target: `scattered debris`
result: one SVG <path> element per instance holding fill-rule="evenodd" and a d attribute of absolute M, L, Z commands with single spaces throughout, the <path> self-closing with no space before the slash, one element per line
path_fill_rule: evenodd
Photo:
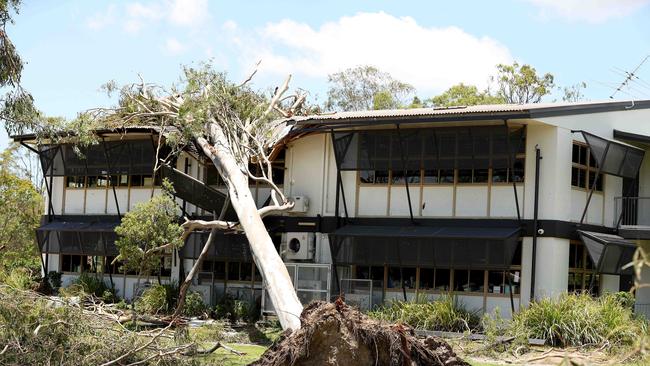
<path fill-rule="evenodd" d="M 265 366 L 292 365 L 296 366 L 319 365 L 440 365 L 450 366 L 470 365 L 456 356 L 449 344 L 437 337 L 418 338 L 410 327 L 400 324 L 389 324 L 371 319 L 357 310 L 345 304 L 339 299 L 335 303 L 315 302 L 306 307 L 300 317 L 301 328 L 293 332 L 286 332 L 252 365 Z"/>

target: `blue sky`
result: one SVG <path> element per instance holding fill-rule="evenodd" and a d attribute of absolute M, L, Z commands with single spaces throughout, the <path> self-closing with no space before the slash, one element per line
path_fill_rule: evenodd
<path fill-rule="evenodd" d="M 27 64 L 23 73 L 23 85 L 35 95 L 37 106 L 47 114 L 73 118 L 78 111 L 112 103 L 98 89 L 110 79 L 122 83 L 136 81 L 139 72 L 148 82 L 167 84 L 177 81 L 181 65 L 212 59 L 216 67 L 226 71 L 236 80 L 243 79 L 258 59 L 263 62 L 253 84 L 260 89 L 275 86 L 290 72 L 295 76 L 291 85 L 309 90 L 312 98 L 322 101 L 327 87 L 327 73 L 362 64 L 372 64 L 415 86 L 421 97 L 428 98 L 461 81 L 485 87 L 496 63 L 517 61 L 533 65 L 540 72 L 553 72 L 559 85 L 570 85 L 583 81 L 587 82 L 586 97 L 591 100 L 606 99 L 612 92 L 612 86 L 624 80 L 620 70 L 632 70 L 650 51 L 650 0 L 530 0 L 470 1 L 273 1 L 150 0 L 137 2 L 103 1 L 26 1 L 8 32 Z M 650 59 L 638 74 L 642 80 L 616 96 L 622 99 L 650 99 Z M 0 136 L 0 148 L 6 147 L 7 138 L 3 130 Z"/>

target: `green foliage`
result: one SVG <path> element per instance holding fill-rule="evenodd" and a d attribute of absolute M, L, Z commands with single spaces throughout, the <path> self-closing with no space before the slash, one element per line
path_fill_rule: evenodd
<path fill-rule="evenodd" d="M 620 291 L 622 292 L 617 292 L 610 295 L 614 297 L 617 302 L 623 307 L 629 309 L 629 310 L 634 311 L 634 307 L 636 300 L 635 296 L 633 293 L 625 291 Z"/>
<path fill-rule="evenodd" d="M 520 65 L 516 62 L 511 65 L 501 64 L 497 65 L 497 74 L 493 79 L 497 84 L 498 87 L 496 95 L 507 103 L 517 104 L 532 103 L 539 103 L 544 96 L 550 93 L 554 87 L 554 75 L 547 73 L 541 76 L 537 75 L 536 69 L 528 64 Z"/>
<path fill-rule="evenodd" d="M 335 109 L 345 111 L 396 108 L 404 104 L 404 99 L 413 94 L 414 89 L 411 85 L 394 79 L 391 75 L 372 66 L 366 65 L 348 69 L 340 72 L 328 75 L 329 89 L 327 93 L 328 99 L 325 104 L 325 108 L 329 110 Z"/>
<path fill-rule="evenodd" d="M 26 290 L 31 289 L 36 283 L 33 274 L 30 270 L 26 268 L 21 268 L 20 267 L 11 269 L 9 273 L 2 278 L 2 282 L 6 285 L 10 287 L 15 289 Z"/>
<path fill-rule="evenodd" d="M 562 88 L 563 95 L 562 100 L 565 102 L 576 102 L 583 101 L 585 98 L 582 89 L 586 89 L 587 85 L 585 82 L 581 82 L 567 87 Z"/>
<path fill-rule="evenodd" d="M 55 306 L 51 300 L 28 291 L 19 291 L 0 285 L 0 344 L 6 346 L 0 359 L 3 365 L 65 365 L 86 366 L 103 364 L 128 353 L 118 364 L 130 364 L 135 363 L 165 365 L 179 365 L 191 363 L 186 357 L 170 354 L 166 356 L 160 356 L 160 351 L 176 346 L 173 340 L 162 337 L 152 341 L 150 337 L 126 330 L 106 318 L 84 313 L 81 308 L 60 303 Z M 148 343 L 152 347 L 143 347 Z"/>
<path fill-rule="evenodd" d="M 108 286 L 100 276 L 96 274 L 83 272 L 79 275 L 69 286 L 60 290 L 60 294 L 67 297 L 74 296 L 83 296 L 90 295 L 109 303 L 118 301 L 116 290 Z"/>
<path fill-rule="evenodd" d="M 404 323 L 414 328 L 419 329 L 439 331 L 450 331 L 457 332 L 476 331 L 480 329 L 480 319 L 476 312 L 468 311 L 457 298 L 449 294 L 446 294 L 432 301 L 425 296 L 419 296 L 413 301 L 406 301 L 394 300 L 388 305 L 369 312 L 369 316 L 376 319 L 391 322 L 399 322 Z"/>
<path fill-rule="evenodd" d="M 11 167 L 13 163 L 10 149 L 0 155 L 0 225 L 2 229 L 0 233 L 0 271 L 8 272 L 15 268 L 25 267 L 37 272 L 41 264 L 38 250 L 35 244 L 35 228 L 38 227 L 43 205 L 42 198 L 29 179 L 23 179 L 12 173 Z"/>
<path fill-rule="evenodd" d="M 177 222 L 177 207 L 176 203 L 170 194 L 166 193 L 161 195 L 156 195 L 148 201 L 137 204 L 133 210 L 125 214 L 120 224 L 115 230 L 119 237 L 116 243 L 119 250 L 119 259 L 124 261 L 123 268 L 128 271 L 137 271 L 143 275 L 148 275 L 159 269 L 164 250 L 170 251 L 175 248 L 180 248 L 183 243 L 181 237 L 183 230 Z"/>
<path fill-rule="evenodd" d="M 145 290 L 135 303 L 135 308 L 138 312 L 150 314 L 167 313 L 170 309 L 170 304 L 167 299 L 167 291 L 164 286 L 156 284 Z"/>
<path fill-rule="evenodd" d="M 138 312 L 155 315 L 161 313 L 165 314 L 170 313 L 176 308 L 177 304 L 179 289 L 177 283 L 173 282 L 166 284 L 156 284 L 145 290 L 135 303 L 135 307 Z M 204 303 L 201 294 L 196 292 L 189 292 L 186 297 L 182 315 L 187 316 L 200 316 L 205 314 L 207 307 Z"/>
<path fill-rule="evenodd" d="M 257 302 L 253 303 L 244 300 L 238 299 L 229 294 L 225 294 L 222 298 L 220 298 L 215 308 L 216 317 L 219 319 L 228 319 L 230 322 L 235 323 L 241 321 L 253 322 L 259 319 L 261 309 L 259 304 Z"/>
<path fill-rule="evenodd" d="M 47 278 L 49 282 L 53 289 L 57 289 L 61 287 L 62 285 L 62 272 L 52 271 L 50 271 L 47 276 Z"/>
<path fill-rule="evenodd" d="M 432 102 L 435 107 L 469 106 L 474 105 L 499 104 L 505 103 L 504 99 L 498 96 L 492 95 L 489 90 L 479 91 L 477 87 L 472 85 L 466 85 L 461 83 L 451 87 L 443 93 L 432 98 Z"/>
<path fill-rule="evenodd" d="M 183 310 L 183 315 L 190 317 L 199 316 L 203 315 L 206 311 L 207 307 L 203 301 L 203 298 L 200 292 L 189 292 L 186 296 L 184 305 Z"/>
<path fill-rule="evenodd" d="M 548 344 L 562 347 L 606 344 L 610 346 L 631 345 L 641 336 L 647 334 L 647 323 L 643 320 L 635 318 L 631 310 L 621 304 L 620 298 L 615 295 L 604 295 L 598 298 L 593 298 L 587 294 L 564 294 L 558 300 L 546 299 L 534 303 L 514 316 L 509 332 L 520 338 L 531 338 L 544 339 Z"/>

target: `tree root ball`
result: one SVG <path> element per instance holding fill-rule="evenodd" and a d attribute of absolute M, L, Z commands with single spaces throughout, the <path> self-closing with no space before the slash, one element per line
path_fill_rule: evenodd
<path fill-rule="evenodd" d="M 251 365 L 266 366 L 280 366 L 291 365 L 295 366 L 340 365 L 348 366 L 359 365 L 453 365 L 470 365 L 458 357 L 444 340 L 435 337 L 417 338 L 413 330 L 406 325 L 383 323 L 369 318 L 357 310 L 345 304 L 339 299 L 335 303 L 315 302 L 307 306 L 301 315 L 301 328 L 293 332 L 286 332 L 264 353 L 260 359 Z"/>

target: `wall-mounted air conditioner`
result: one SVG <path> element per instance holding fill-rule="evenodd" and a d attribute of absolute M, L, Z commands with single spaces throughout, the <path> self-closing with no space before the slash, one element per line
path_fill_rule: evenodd
<path fill-rule="evenodd" d="M 315 246 L 314 233 L 300 232 L 286 233 L 286 248 L 284 252 L 284 256 L 286 260 L 311 260 L 314 258 Z"/>
<path fill-rule="evenodd" d="M 309 209 L 309 200 L 307 197 L 303 196 L 295 196 L 290 198 L 290 199 L 294 204 L 294 205 L 290 212 L 296 214 L 306 214 Z"/>

